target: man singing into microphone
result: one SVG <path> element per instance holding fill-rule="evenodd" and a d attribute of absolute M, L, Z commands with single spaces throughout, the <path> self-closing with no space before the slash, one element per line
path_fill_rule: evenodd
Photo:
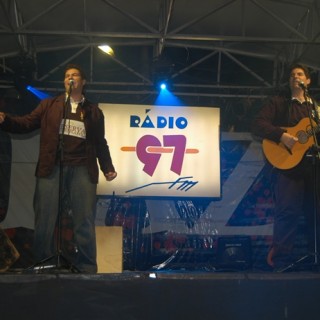
<path fill-rule="evenodd" d="M 36 262 L 40 262 L 56 254 L 54 236 L 57 218 L 61 208 L 61 201 L 68 203 L 68 207 L 71 211 L 75 246 L 75 257 L 72 263 L 80 272 L 93 273 L 97 272 L 95 229 L 94 223 L 96 202 L 96 191 L 99 169 L 98 169 L 97 159 L 101 170 L 108 181 L 113 180 L 117 175 L 114 168 L 105 136 L 104 116 L 97 104 L 93 104 L 85 98 L 83 90 L 86 83 L 86 77 L 81 67 L 77 65 L 68 65 L 65 69 L 64 78 L 65 94 L 52 98 L 42 100 L 38 106 L 29 114 L 21 117 L 12 117 L 0 112 L 0 128 L 11 133 L 26 133 L 40 129 L 40 145 L 39 156 L 36 171 L 36 187 L 34 197 L 35 223 L 34 242 L 34 257 Z M 63 200 L 59 195 L 63 194 Z M 59 173 L 62 167 L 62 174 Z"/>
<path fill-rule="evenodd" d="M 305 218 L 310 246 L 310 252 L 314 252 L 314 210 L 313 206 L 314 202 L 314 169 L 310 155 L 311 150 L 305 150 L 302 160 L 291 168 L 286 169 L 274 167 L 271 172 L 275 206 L 274 213 L 273 243 L 268 256 L 268 262 L 278 272 L 286 271 L 292 269 L 299 257 L 294 256 L 294 247 L 298 228 L 302 221 L 301 217 Z M 286 148 L 289 157 L 294 158 L 294 147 L 296 143 L 300 143 L 295 135 L 288 133 L 286 128 L 299 126 L 300 121 L 306 118 L 309 124 L 309 113 L 315 123 L 319 124 L 319 111 L 315 101 L 306 94 L 306 90 L 311 81 L 309 70 L 303 64 L 294 64 L 289 71 L 289 82 L 290 92 L 284 95 L 273 97 L 263 106 L 256 117 L 253 122 L 253 133 L 256 135 L 274 142 L 280 146 Z M 310 125 L 306 128 L 301 128 L 301 130 L 310 129 Z"/>

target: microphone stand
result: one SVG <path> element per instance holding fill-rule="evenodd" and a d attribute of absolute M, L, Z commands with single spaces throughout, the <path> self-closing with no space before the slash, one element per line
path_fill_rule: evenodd
<path fill-rule="evenodd" d="M 310 129 L 306 129 L 307 133 L 311 133 L 314 141 L 314 144 L 309 148 L 312 159 L 313 177 L 313 224 L 314 248 L 314 252 L 307 254 L 288 266 L 280 270 L 279 272 L 283 272 L 293 268 L 298 264 L 309 258 L 311 256 L 313 256 L 313 266 L 314 268 L 318 267 L 318 208 L 319 198 L 317 193 L 318 187 L 318 159 L 320 159 L 320 150 L 318 142 L 316 135 L 316 132 L 319 131 L 317 125 L 316 127 L 312 118 L 312 110 L 310 101 L 312 100 L 308 92 L 308 89 L 303 83 L 299 85 L 304 91 L 304 98 L 307 104 L 309 123 L 310 121 Z M 314 111 L 317 112 L 316 107 L 313 102 Z"/>
<path fill-rule="evenodd" d="M 61 221 L 63 208 L 64 184 L 63 166 L 64 154 L 64 134 L 66 125 L 67 115 L 67 109 L 70 104 L 70 99 L 73 85 L 73 81 L 70 79 L 69 85 L 69 89 L 67 93 L 67 98 L 65 101 L 63 106 L 62 131 L 59 137 L 59 148 L 58 152 L 59 162 L 59 184 L 58 207 L 58 212 L 56 226 L 57 226 L 56 249 L 56 253 L 52 256 L 46 258 L 30 267 L 29 269 L 37 270 L 40 271 L 46 269 L 52 269 L 58 271 L 64 269 L 74 273 L 80 273 L 80 270 L 68 261 L 66 257 L 63 256 L 61 247 L 62 239 Z M 55 260 L 57 264 L 53 265 L 45 266 L 46 263 L 51 260 Z M 64 262 L 62 265 L 62 261 Z"/>

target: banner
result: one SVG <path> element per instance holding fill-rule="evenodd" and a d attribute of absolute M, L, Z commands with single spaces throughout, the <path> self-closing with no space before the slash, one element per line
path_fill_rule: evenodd
<path fill-rule="evenodd" d="M 181 107 L 163 106 L 129 105 L 99 104 L 105 116 L 106 136 L 109 145 L 111 154 L 118 176 L 114 181 L 108 183 L 100 172 L 98 195 L 133 196 L 145 197 L 214 198 L 220 198 L 221 194 L 220 175 L 220 135 L 219 131 L 220 119 L 220 108 L 206 107 Z"/>

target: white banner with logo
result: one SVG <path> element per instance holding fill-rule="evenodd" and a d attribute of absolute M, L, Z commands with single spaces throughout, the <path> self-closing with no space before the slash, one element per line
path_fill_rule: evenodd
<path fill-rule="evenodd" d="M 106 182 L 101 173 L 99 180 L 98 195 L 134 196 L 153 197 L 192 197 L 218 198 L 221 196 L 220 173 L 220 154 L 219 145 L 220 135 L 219 131 L 220 119 L 220 108 L 206 107 L 182 107 L 160 106 L 99 104 L 105 115 L 106 134 L 112 157 L 118 176 L 113 182 Z"/>

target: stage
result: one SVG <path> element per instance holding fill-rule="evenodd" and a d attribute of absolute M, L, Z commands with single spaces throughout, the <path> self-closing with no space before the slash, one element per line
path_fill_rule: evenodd
<path fill-rule="evenodd" d="M 48 272 L 44 273 L 26 272 L 25 267 L 35 264 L 31 252 L 33 237 L 33 212 L 31 204 L 33 189 L 30 185 L 30 176 L 33 176 L 34 168 L 29 168 L 29 174 L 20 190 L 16 190 L 17 182 L 21 180 L 26 166 L 16 171 L 16 178 L 12 178 L 12 194 L 17 196 L 10 203 L 20 207 L 15 209 L 19 223 L 13 222 L 2 226 L 20 256 L 7 272 L 0 273 L 0 320 L 26 319 L 63 320 L 145 320 L 162 319 L 187 320 L 192 319 L 207 320 L 307 320 L 320 319 L 320 272 L 291 270 L 287 273 L 273 273 L 266 260 L 272 241 L 272 195 L 268 181 L 268 170 L 256 158 L 257 145 L 246 137 L 232 137 L 228 134 L 222 147 L 224 197 L 219 201 L 187 201 L 147 200 L 131 198 L 98 199 L 96 226 L 122 227 L 123 235 L 121 257 L 124 272 L 91 274 Z M 65 210 L 62 221 L 62 247 L 70 261 L 74 252 L 72 233 L 72 220 Z M 308 251 L 302 231 L 297 238 L 295 257 L 300 258 Z M 25 147 L 34 156 L 33 150 L 22 141 L 18 149 Z M 18 168 L 26 161 L 16 160 Z M 7 214 L 8 218 L 14 218 L 14 214 Z M 252 166 L 257 171 L 253 175 Z M 28 220 L 22 225 L 22 219 Z"/>
<path fill-rule="evenodd" d="M 52 273 L 14 272 L 10 271 L 0 275 L 1 305 L 1 320 L 24 319 L 47 319 L 89 320 L 104 319 L 126 320 L 135 319 L 173 319 L 178 320 L 182 319 L 249 320 L 305 319 L 310 320 L 319 319 L 320 311 L 320 272 L 300 272 L 278 273 L 266 272 L 260 273 L 232 272 L 228 273 L 212 272 L 163 271 L 157 272 L 126 272 L 115 274 Z"/>

